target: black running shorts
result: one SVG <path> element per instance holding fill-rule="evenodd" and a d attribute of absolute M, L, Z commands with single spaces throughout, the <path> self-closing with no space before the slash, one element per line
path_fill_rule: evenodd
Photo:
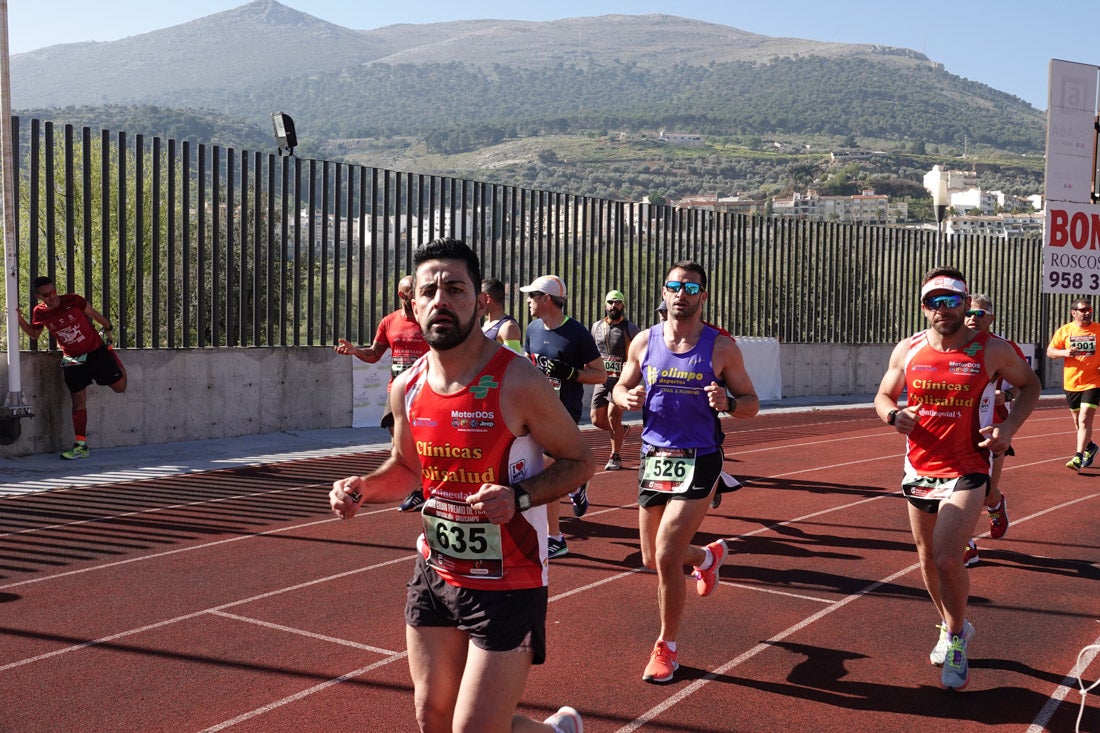
<path fill-rule="evenodd" d="M 545 628 L 549 589 L 545 587 L 504 591 L 477 590 L 451 586 L 428 566 L 422 556 L 418 556 L 413 575 L 407 585 L 405 621 L 411 627 L 454 627 L 467 633 L 478 648 L 491 652 L 530 651 L 533 655 L 533 664 L 543 664 L 546 653 L 546 633 Z"/>

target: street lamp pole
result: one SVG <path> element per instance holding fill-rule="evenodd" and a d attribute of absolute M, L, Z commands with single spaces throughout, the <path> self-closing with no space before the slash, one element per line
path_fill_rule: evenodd
<path fill-rule="evenodd" d="M 21 383 L 21 369 L 17 315 L 19 289 L 17 276 L 18 266 L 15 248 L 16 242 L 15 225 L 14 178 L 15 174 L 11 119 L 8 28 L 8 0 L 0 0 L 0 181 L 2 185 L 3 245 L 5 264 L 5 292 L 7 348 L 8 391 L 0 410 L 0 445 L 11 444 L 20 436 L 20 419 L 31 416 L 31 408 L 23 402 Z"/>
<path fill-rule="evenodd" d="M 944 222 L 947 213 L 949 198 L 946 178 L 941 175 L 932 192 L 933 205 L 937 223 L 936 261 L 933 266 L 943 266 L 942 258 L 944 239 Z"/>

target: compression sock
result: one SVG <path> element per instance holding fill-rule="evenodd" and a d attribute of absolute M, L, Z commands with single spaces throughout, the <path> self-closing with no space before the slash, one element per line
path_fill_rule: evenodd
<path fill-rule="evenodd" d="M 84 441 L 87 430 L 87 409 L 73 410 L 72 420 L 74 431 L 78 441 Z"/>

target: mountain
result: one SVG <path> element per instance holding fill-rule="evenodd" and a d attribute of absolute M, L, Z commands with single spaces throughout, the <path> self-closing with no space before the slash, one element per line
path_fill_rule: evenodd
<path fill-rule="evenodd" d="M 270 113 L 281 110 L 294 116 L 303 154 L 339 150 L 358 160 L 383 140 L 441 155 L 473 151 L 510 140 L 564 134 L 605 136 L 616 131 L 652 137 L 664 129 L 703 134 L 712 140 L 755 148 L 770 138 L 825 149 L 843 144 L 935 152 L 1000 151 L 1022 156 L 1042 155 L 1046 117 L 1023 100 L 952 74 L 917 51 L 892 47 L 767 37 L 716 24 L 667 15 L 613 15 L 542 22 L 483 20 L 394 25 L 370 30 L 346 29 L 269 0 L 257 0 L 237 8 L 164 29 L 111 42 L 58 45 L 11 57 L 12 107 L 85 122 L 99 113 L 106 128 L 116 124 L 120 107 L 142 105 L 161 119 L 167 110 L 187 110 L 196 121 L 223 115 L 227 129 L 249 128 L 255 132 L 237 137 L 240 145 L 270 144 Z M 129 131 L 165 134 L 162 120 L 157 128 Z"/>

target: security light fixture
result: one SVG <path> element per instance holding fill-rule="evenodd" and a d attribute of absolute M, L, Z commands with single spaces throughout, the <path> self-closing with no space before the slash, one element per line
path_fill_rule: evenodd
<path fill-rule="evenodd" d="M 298 145 L 293 119 L 288 115 L 281 112 L 277 112 L 272 114 L 274 133 L 278 146 L 279 155 L 293 155 L 293 149 Z"/>

